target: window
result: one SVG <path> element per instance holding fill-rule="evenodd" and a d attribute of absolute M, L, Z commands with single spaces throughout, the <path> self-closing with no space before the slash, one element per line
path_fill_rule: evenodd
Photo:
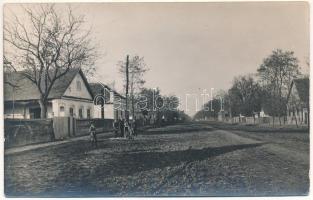
<path fill-rule="evenodd" d="M 77 86 L 77 90 L 80 91 L 81 89 L 81 82 L 79 80 L 76 82 Z"/>
<path fill-rule="evenodd" d="M 69 110 L 70 116 L 73 117 L 74 115 L 74 109 L 71 107 Z"/>
<path fill-rule="evenodd" d="M 91 117 L 91 109 L 89 107 L 87 110 L 87 118 L 90 119 Z"/>
<path fill-rule="evenodd" d="M 64 117 L 65 112 L 65 108 L 62 104 L 59 108 L 59 115 L 60 117 Z"/>
<path fill-rule="evenodd" d="M 79 118 L 83 118 L 83 108 L 79 108 Z"/>

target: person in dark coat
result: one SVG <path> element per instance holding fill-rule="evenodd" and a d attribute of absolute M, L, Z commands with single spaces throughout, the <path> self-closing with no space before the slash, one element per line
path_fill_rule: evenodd
<path fill-rule="evenodd" d="M 137 136 L 137 132 L 138 120 L 137 121 L 135 117 L 134 120 L 132 122 L 132 127 L 134 136 Z"/>
<path fill-rule="evenodd" d="M 89 130 L 90 134 L 91 146 L 97 148 L 97 139 L 96 132 L 96 128 L 93 121 L 92 123 L 91 121 Z"/>
<path fill-rule="evenodd" d="M 120 119 L 119 124 L 120 131 L 121 135 L 119 136 L 124 137 L 124 120 L 122 119 Z"/>

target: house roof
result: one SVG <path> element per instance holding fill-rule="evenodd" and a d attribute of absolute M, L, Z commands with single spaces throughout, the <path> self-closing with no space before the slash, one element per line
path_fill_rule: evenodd
<path fill-rule="evenodd" d="M 298 92 L 300 100 L 307 103 L 309 102 L 309 91 L 310 83 L 309 78 L 302 78 L 300 79 L 296 79 L 293 81 L 296 88 Z"/>
<path fill-rule="evenodd" d="M 16 101 L 21 101 L 36 100 L 40 99 L 40 94 L 35 84 L 25 77 L 23 76 L 22 72 L 13 72 L 9 73 L 4 73 L 4 101 L 12 101 L 13 99 Z M 86 78 L 81 70 L 82 69 L 74 68 L 69 70 L 66 74 L 57 80 L 54 84 L 49 94 L 48 99 L 54 99 L 61 98 L 72 81 L 77 74 L 80 73 L 85 83 L 88 90 L 91 95 L 93 94 L 89 85 Z M 14 89 L 14 94 L 13 92 Z"/>
<path fill-rule="evenodd" d="M 94 96 L 97 96 L 95 95 L 101 94 L 101 90 L 104 88 L 105 88 L 109 91 L 113 92 L 114 94 L 115 95 L 120 97 L 121 98 L 125 99 L 125 97 L 114 90 L 108 86 L 104 84 L 100 83 L 90 83 L 90 86 Z"/>

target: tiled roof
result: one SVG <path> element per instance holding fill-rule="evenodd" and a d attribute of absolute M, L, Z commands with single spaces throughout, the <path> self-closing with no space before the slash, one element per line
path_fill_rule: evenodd
<path fill-rule="evenodd" d="M 4 89 L 4 100 L 7 101 L 11 101 L 14 99 L 15 101 L 32 100 L 37 100 L 40 98 L 40 94 L 37 88 L 37 86 L 28 79 L 23 76 L 21 72 L 13 72 L 9 73 L 5 73 L 4 76 L 4 82 L 5 80 Z M 48 99 L 52 99 L 61 98 L 65 91 L 66 90 L 73 79 L 81 70 L 75 68 L 70 70 L 66 74 L 57 80 L 54 84 L 49 94 Z M 11 83 L 12 84 L 7 84 L 7 82 Z M 15 87 L 11 86 L 13 85 L 17 86 Z M 13 88 L 15 92 L 13 93 Z"/>
<path fill-rule="evenodd" d="M 102 90 L 104 86 L 108 91 L 110 91 L 114 92 L 114 95 L 116 95 L 120 97 L 121 98 L 126 98 L 114 90 L 112 89 L 108 86 L 104 84 L 100 83 L 90 83 L 90 86 L 94 96 L 99 95 L 97 94 L 101 94 L 101 90 Z"/>

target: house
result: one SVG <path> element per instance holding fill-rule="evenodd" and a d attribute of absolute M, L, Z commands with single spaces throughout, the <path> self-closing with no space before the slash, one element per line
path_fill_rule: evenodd
<path fill-rule="evenodd" d="M 310 83 L 309 78 L 302 78 L 300 79 L 296 79 L 292 81 L 290 89 L 288 93 L 287 100 L 287 122 L 290 124 L 308 124 L 309 122 L 309 87 Z"/>
<path fill-rule="evenodd" d="M 85 76 L 81 69 L 70 69 L 65 75 L 58 79 L 57 79 L 50 92 L 48 98 L 47 117 L 50 118 L 54 117 L 71 116 L 78 118 L 93 118 L 94 107 L 93 104 L 93 94 Z M 4 118 L 16 118 L 25 119 L 40 118 L 40 111 L 41 111 L 39 103 L 40 95 L 36 85 L 22 75 L 21 72 L 4 73 Z"/>
<path fill-rule="evenodd" d="M 109 119 L 116 119 L 125 118 L 126 98 L 117 92 L 106 85 L 101 83 L 91 83 L 90 86 L 92 90 L 94 98 L 94 118 Z"/>

